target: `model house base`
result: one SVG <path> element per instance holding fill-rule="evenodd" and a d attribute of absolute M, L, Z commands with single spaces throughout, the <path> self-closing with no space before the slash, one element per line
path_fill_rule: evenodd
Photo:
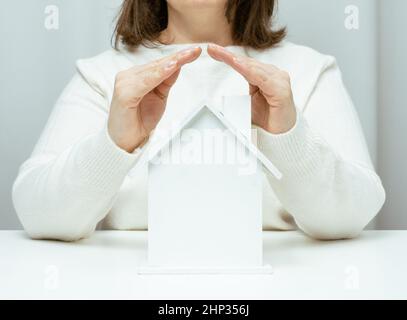
<path fill-rule="evenodd" d="M 227 274 L 234 275 L 232 274 L 245 275 L 258 274 L 269 275 L 273 274 L 273 269 L 271 265 L 265 265 L 258 267 L 238 267 L 234 268 L 230 267 L 196 267 L 192 268 L 184 267 L 157 267 L 145 266 L 137 268 L 137 273 L 141 275 L 175 275 L 180 274 L 178 275 L 186 274 L 184 275 L 193 274 L 205 274 L 210 275 Z"/>

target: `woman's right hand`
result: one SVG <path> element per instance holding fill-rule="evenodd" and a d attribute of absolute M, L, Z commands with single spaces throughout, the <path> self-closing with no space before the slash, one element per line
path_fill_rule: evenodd
<path fill-rule="evenodd" d="M 202 51 L 201 47 L 193 47 L 181 51 L 172 55 L 141 66 L 136 66 L 127 70 L 118 73 L 116 77 L 114 92 L 109 114 L 108 125 L 108 132 L 113 141 L 122 149 L 130 153 L 134 151 L 149 135 L 152 130 L 154 129 L 164 113 L 168 95 L 171 88 L 176 81 L 182 66 L 195 60 L 199 57 Z"/>

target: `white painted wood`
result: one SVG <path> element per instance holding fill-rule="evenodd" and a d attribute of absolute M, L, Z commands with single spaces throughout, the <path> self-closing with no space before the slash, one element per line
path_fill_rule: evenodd
<path fill-rule="evenodd" d="M 148 273 L 164 272 L 163 270 L 174 272 L 195 272 L 204 268 L 226 272 L 246 271 L 263 273 L 267 271 L 263 268 L 261 235 L 262 229 L 262 196 L 263 166 L 280 180 L 282 174 L 257 148 L 251 141 L 251 125 L 250 96 L 232 96 L 223 98 L 220 106 L 213 102 L 203 102 L 173 128 L 168 132 L 156 132 L 148 144 L 142 161 L 147 161 L 149 170 L 148 187 L 148 220 L 149 236 L 148 267 L 153 267 Z"/>
<path fill-rule="evenodd" d="M 223 96 L 222 103 L 219 109 L 235 128 L 237 128 L 241 132 L 250 140 L 251 134 L 251 97 L 248 95 L 244 96 Z"/>
<path fill-rule="evenodd" d="M 212 268 L 204 267 L 187 268 L 185 267 L 141 267 L 137 268 L 137 273 L 141 275 L 273 275 L 273 268 L 269 265 L 257 267 L 228 267 L 210 267 Z"/>
<path fill-rule="evenodd" d="M 140 161 L 140 163 L 151 161 L 160 151 L 168 147 L 168 146 L 173 139 L 178 136 L 183 129 L 190 124 L 192 120 L 200 114 L 204 109 L 208 109 L 212 114 L 216 116 L 221 123 L 220 129 L 227 129 L 250 153 L 254 155 L 271 174 L 273 174 L 276 179 L 280 180 L 283 176 L 276 166 L 252 143 L 251 139 L 250 139 L 231 123 L 227 117 L 216 108 L 212 107 L 213 106 L 203 104 L 194 110 L 170 130 L 161 132 L 157 131 L 152 136 L 149 142 L 145 147 L 145 151 Z M 130 171 L 129 176 L 134 175 Z"/>
<path fill-rule="evenodd" d="M 247 164 L 227 163 L 226 159 L 218 163 L 196 163 L 197 157 L 185 158 L 186 151 L 190 154 L 198 154 L 202 149 L 203 144 L 184 138 L 191 128 L 203 141 L 215 130 L 219 130 L 220 134 L 217 139 L 222 136 L 222 130 L 227 129 L 211 109 L 206 107 L 201 109 L 181 131 L 179 137 L 179 143 L 173 143 L 150 161 L 149 170 L 148 202 L 149 210 L 149 265 L 157 267 L 190 267 L 262 267 L 262 244 L 261 240 L 262 220 L 262 173 L 260 164 L 253 154 L 247 153 Z M 220 147 L 221 152 L 233 145 L 242 146 L 230 133 L 224 141 L 225 145 Z M 205 147 L 203 152 L 212 151 Z M 180 153 L 180 158 L 172 156 Z M 216 149 L 215 157 L 220 150 Z"/>

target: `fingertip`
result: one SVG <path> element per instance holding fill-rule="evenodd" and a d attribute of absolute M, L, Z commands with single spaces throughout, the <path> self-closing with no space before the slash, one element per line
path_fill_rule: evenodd
<path fill-rule="evenodd" d="M 201 46 L 197 46 L 196 49 L 198 54 L 200 55 L 202 52 L 203 51 Z"/>
<path fill-rule="evenodd" d="M 198 46 L 194 48 L 193 54 L 194 58 L 198 58 L 202 53 L 203 50 L 202 49 L 200 46 Z"/>
<path fill-rule="evenodd" d="M 208 43 L 208 48 L 215 50 L 224 50 L 224 47 L 221 46 L 214 43 L 210 43 L 209 45 Z"/>
<path fill-rule="evenodd" d="M 209 51 L 214 50 L 214 48 L 213 44 L 209 44 L 208 43 L 207 48 L 208 53 Z"/>
<path fill-rule="evenodd" d="M 223 60 L 220 55 L 216 47 L 217 46 L 213 44 L 209 44 L 207 47 L 207 51 L 210 56 L 214 59 L 222 62 Z"/>
<path fill-rule="evenodd" d="M 215 49 L 213 45 L 212 44 L 208 44 L 207 47 L 207 52 L 211 55 L 214 53 Z"/>

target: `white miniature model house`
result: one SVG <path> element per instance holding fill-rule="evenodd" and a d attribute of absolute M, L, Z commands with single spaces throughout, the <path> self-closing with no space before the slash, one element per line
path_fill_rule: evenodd
<path fill-rule="evenodd" d="M 277 178 L 281 179 L 281 174 L 251 141 L 251 116 L 249 96 L 233 96 L 224 98 L 219 107 L 204 102 L 169 132 L 155 138 L 155 147 L 147 148 L 147 156 L 149 174 L 148 187 L 148 265 L 141 273 L 188 273 L 192 272 L 237 273 L 267 273 L 271 270 L 263 265 L 262 256 L 262 192 L 263 170 L 267 170 Z"/>

